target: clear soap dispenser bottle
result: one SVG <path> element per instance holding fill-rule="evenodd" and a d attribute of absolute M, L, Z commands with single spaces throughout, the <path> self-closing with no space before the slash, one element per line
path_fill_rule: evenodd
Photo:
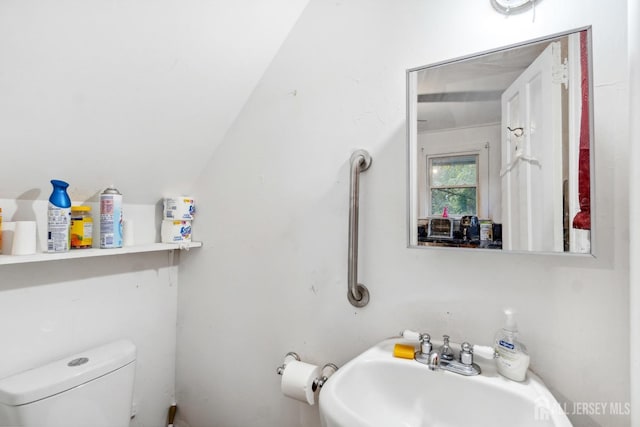
<path fill-rule="evenodd" d="M 529 366 L 530 358 L 525 345 L 518 340 L 518 330 L 513 311 L 508 308 L 505 312 L 505 326 L 497 332 L 495 342 L 495 349 L 499 356 L 496 360 L 498 372 L 505 377 L 515 381 L 524 381 L 526 378 L 526 372 Z"/>

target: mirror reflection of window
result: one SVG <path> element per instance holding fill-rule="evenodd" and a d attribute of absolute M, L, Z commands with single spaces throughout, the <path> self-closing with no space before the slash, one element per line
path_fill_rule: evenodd
<path fill-rule="evenodd" d="M 491 224 L 493 234 L 500 235 L 500 244 L 488 243 L 477 247 L 499 247 L 509 251 L 530 251 L 550 253 L 591 253 L 591 208 L 594 190 L 591 169 L 593 165 L 590 33 L 589 27 L 490 51 L 407 70 L 409 205 L 409 246 L 423 245 L 435 221 L 453 229 L 448 244 L 455 243 L 459 224 L 461 234 L 464 230 L 463 218 L 476 217 L 481 224 Z M 448 224 L 442 217 L 445 210 L 450 218 Z"/>
<path fill-rule="evenodd" d="M 429 165 L 428 186 L 430 193 L 429 216 L 441 215 L 446 210 L 449 216 L 477 215 L 478 195 L 478 155 L 454 155 L 438 157 L 427 157 L 427 164 Z"/>

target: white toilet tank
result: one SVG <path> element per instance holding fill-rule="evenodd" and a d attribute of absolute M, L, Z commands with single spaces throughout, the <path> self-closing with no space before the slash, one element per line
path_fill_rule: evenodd
<path fill-rule="evenodd" d="M 128 427 L 130 422 L 135 370 L 136 346 L 128 340 L 120 340 L 70 356 L 52 363 L 11 376 L 0 380 L 0 426 L 44 427 Z"/>

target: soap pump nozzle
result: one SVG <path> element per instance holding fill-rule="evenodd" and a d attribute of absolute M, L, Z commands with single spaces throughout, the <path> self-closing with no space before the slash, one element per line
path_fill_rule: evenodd
<path fill-rule="evenodd" d="M 513 333 L 517 333 L 518 331 L 517 323 L 515 319 L 515 312 L 511 309 L 505 309 L 504 313 L 505 315 L 505 325 L 503 329 L 506 331 L 512 332 Z"/>

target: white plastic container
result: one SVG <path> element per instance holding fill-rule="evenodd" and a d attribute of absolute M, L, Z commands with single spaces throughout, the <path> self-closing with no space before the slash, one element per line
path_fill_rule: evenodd
<path fill-rule="evenodd" d="M 530 362 L 530 358 L 525 345 L 518 341 L 518 330 L 513 311 L 508 309 L 504 311 L 506 318 L 505 325 L 501 330 L 497 332 L 495 342 L 495 348 L 499 355 L 496 361 L 498 372 L 505 377 L 515 381 L 524 381 L 526 377 L 526 373 Z"/>

